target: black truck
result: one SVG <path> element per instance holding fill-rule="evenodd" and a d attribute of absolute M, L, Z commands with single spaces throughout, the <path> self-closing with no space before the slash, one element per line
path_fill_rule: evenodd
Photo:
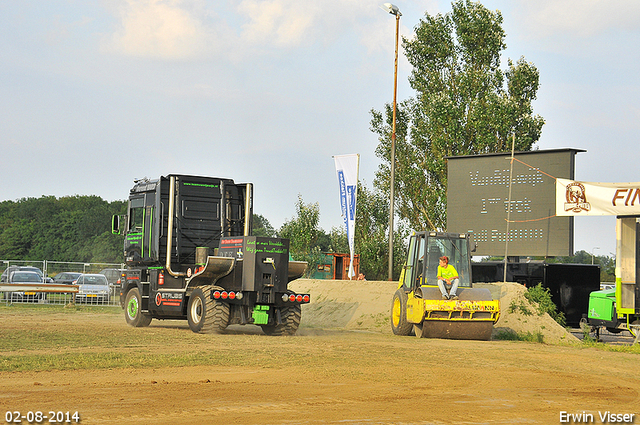
<path fill-rule="evenodd" d="M 124 253 L 127 269 L 122 272 L 120 298 L 127 323 L 136 327 L 148 326 L 152 319 L 186 319 L 192 331 L 202 333 L 220 333 L 230 324 L 253 324 L 261 326 L 267 335 L 293 335 L 297 330 L 301 317 L 301 305 L 310 301 L 310 294 L 297 294 L 288 289 L 288 282 L 302 276 L 307 266 L 306 262 L 290 261 L 288 239 L 271 238 L 251 236 L 252 198 L 252 183 L 237 184 L 231 179 L 172 174 L 155 180 L 144 179 L 136 181 L 130 192 L 127 216 L 113 216 L 111 231 L 124 234 Z"/>

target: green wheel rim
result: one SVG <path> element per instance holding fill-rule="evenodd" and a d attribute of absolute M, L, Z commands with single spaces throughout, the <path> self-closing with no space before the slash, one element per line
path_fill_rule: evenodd
<path fill-rule="evenodd" d="M 127 311 L 130 318 L 132 319 L 136 317 L 138 313 L 138 300 L 135 296 L 130 299 L 128 304 L 127 307 Z"/>

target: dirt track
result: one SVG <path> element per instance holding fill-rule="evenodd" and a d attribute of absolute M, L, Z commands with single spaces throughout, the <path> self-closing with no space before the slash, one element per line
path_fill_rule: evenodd
<path fill-rule="evenodd" d="M 132 352 L 141 354 L 165 352 L 187 356 L 213 352 L 217 354 L 212 365 L 164 368 L 75 370 L 34 372 L 0 372 L 0 411 L 78 411 L 84 424 L 120 423 L 149 424 L 237 423 L 242 424 L 391 424 L 559 424 L 561 412 L 594 414 L 594 423 L 601 423 L 597 412 L 636 414 L 634 423 L 640 423 L 640 359 L 638 355 L 608 352 L 571 345 L 552 345 L 502 341 L 471 341 L 425 340 L 391 335 L 380 312 L 370 312 L 355 299 L 332 302 L 329 291 L 323 296 L 315 294 L 316 309 L 333 309 L 340 326 L 316 326 L 325 319 L 320 312 L 307 311 L 308 321 L 295 337 L 278 338 L 261 335 L 257 327 L 235 327 L 226 335 L 193 335 L 182 321 L 153 321 L 151 327 L 137 330 L 126 326 L 120 314 L 50 314 L 45 321 L 36 314 L 17 317 L 8 312 L 0 316 L 0 336 L 32 329 L 53 334 L 58 330 L 96 331 L 127 342 L 121 346 L 55 348 L 54 355 L 80 355 L 87 352 Z M 43 350 L 17 348 L 0 356 L 36 353 Z M 144 347 L 136 343 L 136 336 L 147 336 Z M 313 288 L 314 281 L 298 282 Z M 373 282 L 368 293 L 376 297 Z M 363 293 L 363 287 L 352 287 L 355 292 Z"/>

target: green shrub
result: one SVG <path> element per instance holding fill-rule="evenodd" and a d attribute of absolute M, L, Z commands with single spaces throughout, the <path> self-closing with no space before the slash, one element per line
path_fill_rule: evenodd
<path fill-rule="evenodd" d="M 512 301 L 509 307 L 509 313 L 514 313 L 517 311 L 526 316 L 529 316 L 533 314 L 522 300 L 521 299 L 519 303 L 515 301 L 517 300 L 512 300 Z"/>
<path fill-rule="evenodd" d="M 534 287 L 528 288 L 527 292 L 524 293 L 525 297 L 529 302 L 537 304 L 538 308 L 538 314 L 541 315 L 547 313 L 559 324 L 564 327 L 566 324 L 566 319 L 563 313 L 557 311 L 556 305 L 552 301 L 550 292 L 548 288 L 543 288 L 541 284 L 539 284 Z"/>
<path fill-rule="evenodd" d="M 500 340 L 523 341 L 540 343 L 544 343 L 544 336 L 540 331 L 533 333 L 529 332 L 523 333 L 517 332 L 510 330 L 506 330 L 497 332 L 493 339 Z"/>

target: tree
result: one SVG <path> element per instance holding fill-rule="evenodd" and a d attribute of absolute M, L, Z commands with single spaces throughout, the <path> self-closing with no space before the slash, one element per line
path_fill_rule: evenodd
<path fill-rule="evenodd" d="M 296 217 L 289 220 L 284 223 L 278 232 L 278 237 L 282 238 L 286 238 L 290 240 L 290 252 L 294 259 L 299 260 L 306 260 L 316 247 L 319 231 L 319 204 L 305 204 L 301 195 L 298 195 L 298 200 L 296 204 Z"/>
<path fill-rule="evenodd" d="M 370 280 L 386 280 L 388 276 L 388 247 L 389 199 L 379 190 L 370 191 L 363 185 L 358 185 L 358 201 L 355 237 L 356 253 L 360 254 L 360 271 Z M 404 222 L 396 222 L 397 227 L 394 231 L 393 258 L 393 277 L 397 280 L 406 258 L 406 240 L 409 233 Z"/>
<path fill-rule="evenodd" d="M 111 234 L 110 229 L 111 216 L 115 214 L 124 214 L 127 203 L 122 201 L 107 202 L 96 196 L 73 196 L 56 199 L 52 196 L 44 196 L 40 198 L 25 198 L 16 202 L 6 201 L 0 203 L 0 258 L 12 260 L 35 260 L 97 262 L 122 262 L 123 236 Z"/>
<path fill-rule="evenodd" d="M 360 256 L 360 272 L 364 274 L 368 280 L 386 280 L 388 272 L 388 234 L 389 212 L 389 199 L 379 190 L 369 190 L 364 184 L 358 184 L 355 236 L 355 253 Z M 394 278 L 398 277 L 405 261 L 406 251 L 406 241 L 408 234 L 405 223 L 401 221 L 394 233 L 394 257 L 393 274 Z M 349 252 L 345 227 L 335 228 L 331 231 L 331 240 L 336 252 Z"/>
<path fill-rule="evenodd" d="M 262 237 L 275 237 L 276 233 L 275 230 L 267 219 L 261 215 L 253 214 L 252 219 L 253 224 L 252 225 L 252 235 Z"/>
<path fill-rule="evenodd" d="M 539 115 L 533 115 L 531 103 L 535 98 L 539 85 L 539 74 L 534 65 L 521 58 L 514 64 L 510 59 L 506 71 L 500 70 L 500 52 L 506 48 L 500 11 L 490 11 L 481 4 L 467 0 L 452 2 L 452 12 L 444 15 L 427 16 L 416 25 L 414 39 L 403 38 L 404 52 L 413 68 L 409 81 L 416 93 L 415 98 L 401 102 L 397 109 L 396 169 L 395 174 L 398 216 L 405 218 L 415 230 L 446 229 L 447 172 L 446 157 L 509 151 L 514 135 L 516 151 L 530 151 L 539 138 L 544 121 Z M 392 107 L 386 104 L 385 113 L 372 110 L 371 130 L 380 136 L 376 154 L 383 161 L 378 170 L 374 184 L 388 194 L 389 189 Z"/>

